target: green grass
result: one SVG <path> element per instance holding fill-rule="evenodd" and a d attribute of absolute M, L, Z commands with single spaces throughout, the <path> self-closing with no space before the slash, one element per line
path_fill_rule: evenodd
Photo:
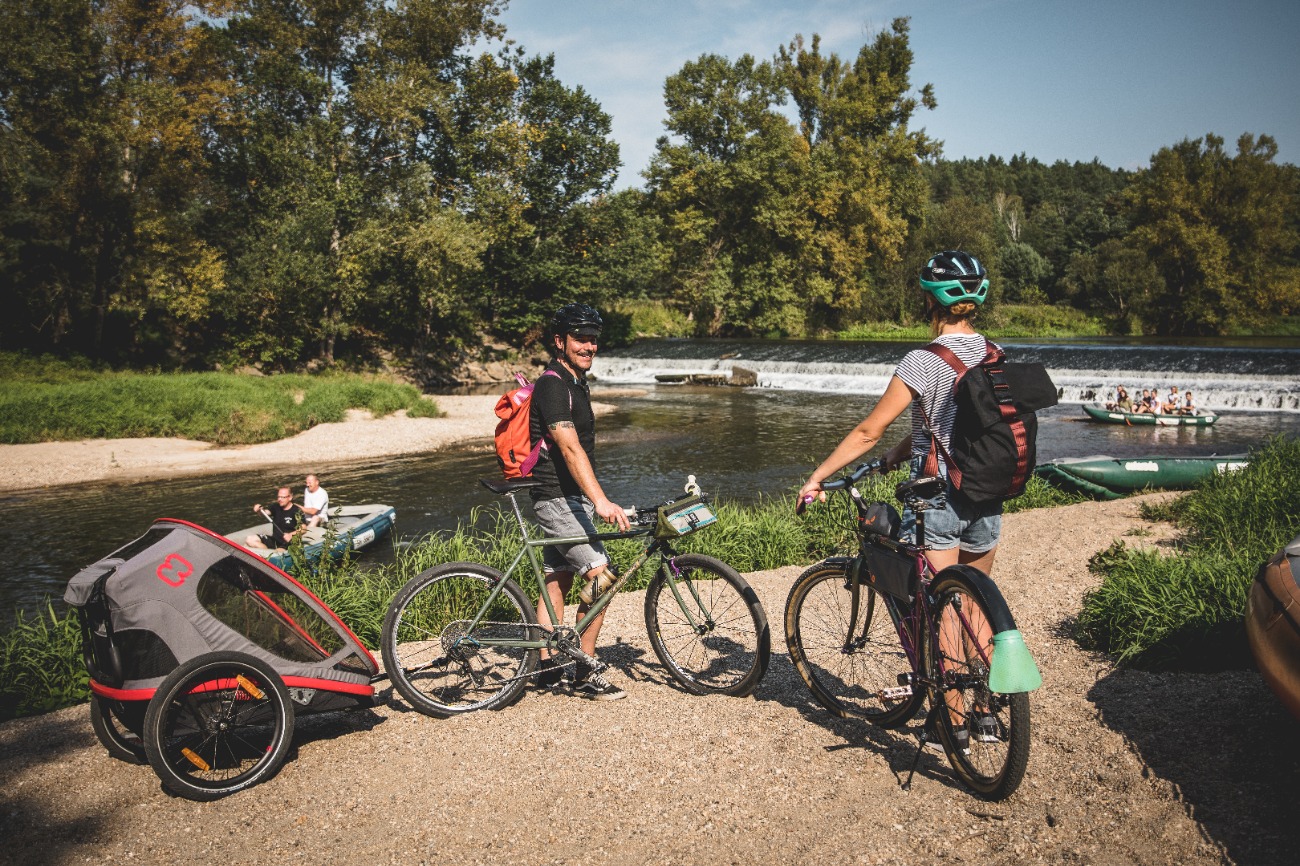
<path fill-rule="evenodd" d="M 1300 439 L 1277 437 L 1252 453 L 1250 464 L 1243 470 L 1211 477 L 1196 490 L 1163 505 L 1143 507 L 1144 518 L 1171 521 L 1184 531 L 1182 548 L 1173 556 L 1130 547 L 1119 541 L 1092 559 L 1091 568 L 1103 578 L 1101 586 L 1087 595 L 1074 632 L 1082 645 L 1112 654 L 1118 662 L 1151 669 L 1170 668 L 1209 669 L 1247 665 L 1243 619 L 1247 595 L 1258 567 L 1300 532 L 1300 516 L 1294 506 L 1300 499 Z"/>
<path fill-rule="evenodd" d="M 1025 337 L 1050 338 L 1110 336 L 1113 332 L 1104 320 L 1073 308 L 1053 305 L 999 304 L 975 320 L 979 331 L 994 340 Z M 905 326 L 890 322 L 863 322 L 836 333 L 835 338 L 846 340 L 924 341 L 931 339 L 928 324 Z"/>
<path fill-rule="evenodd" d="M 404 408 L 412 417 L 437 417 L 437 406 L 412 386 L 356 374 L 250 376 L 227 373 L 178 373 L 158 374 L 105 372 L 64 362 L 0 353 L 0 443 L 12 444 L 92 438 L 181 437 L 223 445 L 246 444 L 279 440 L 321 423 L 342 421 L 350 408 L 367 409 L 379 417 Z"/>

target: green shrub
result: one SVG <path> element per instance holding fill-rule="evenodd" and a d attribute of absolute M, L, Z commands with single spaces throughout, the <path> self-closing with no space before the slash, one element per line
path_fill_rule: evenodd
<path fill-rule="evenodd" d="M 1180 550 L 1173 557 L 1131 548 L 1119 541 L 1092 559 L 1091 568 L 1103 577 L 1101 586 L 1086 595 L 1074 634 L 1083 646 L 1109 652 L 1120 662 L 1148 668 L 1177 667 L 1197 669 L 1245 665 L 1243 619 L 1249 587 L 1260 565 L 1300 533 L 1300 518 L 1293 507 L 1300 498 L 1300 439 L 1277 437 L 1252 453 L 1249 465 L 1240 471 L 1213 476 L 1192 492 L 1165 504 L 1142 507 L 1145 518 L 1170 520 L 1184 532 Z"/>

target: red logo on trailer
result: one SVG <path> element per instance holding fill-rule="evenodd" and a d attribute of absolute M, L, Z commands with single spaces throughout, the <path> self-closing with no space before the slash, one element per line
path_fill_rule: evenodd
<path fill-rule="evenodd" d="M 173 553 L 168 555 L 156 570 L 157 577 L 169 586 L 178 587 L 193 573 L 193 567 L 190 562 L 178 554 Z"/>

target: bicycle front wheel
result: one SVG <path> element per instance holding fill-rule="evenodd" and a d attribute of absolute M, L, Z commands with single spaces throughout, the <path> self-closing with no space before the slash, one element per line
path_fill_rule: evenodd
<path fill-rule="evenodd" d="M 396 690 L 417 710 L 436 717 L 447 717 L 475 710 L 504 707 L 518 697 L 537 664 L 538 650 L 509 644 L 540 639 L 532 606 L 518 585 L 494 569 L 479 564 L 458 562 L 431 568 L 409 581 L 391 602 L 382 628 L 381 653 L 385 668 Z M 492 590 L 504 581 L 504 586 L 484 611 Z"/>
<path fill-rule="evenodd" d="M 1016 791 L 1026 771 L 1030 742 L 1030 711 L 1027 693 L 1001 694 L 990 691 L 989 676 L 993 650 L 992 620 L 981 595 L 962 574 L 939 574 L 930 590 L 936 600 L 937 640 L 930 645 L 931 671 L 940 686 L 946 709 L 940 708 L 940 732 L 949 760 L 960 778 L 981 796 L 998 801 Z"/>
<path fill-rule="evenodd" d="M 788 650 L 798 672 L 818 702 L 840 717 L 861 717 L 883 727 L 896 727 L 913 717 L 922 705 L 922 692 L 904 684 L 914 668 L 887 605 L 892 604 L 867 584 L 859 584 L 856 615 L 847 563 L 823 562 L 810 567 L 793 583 L 784 612 Z"/>
<path fill-rule="evenodd" d="M 770 657 L 770 634 L 765 612 L 753 589 L 734 569 L 717 559 L 705 555 L 689 554 L 673 558 L 662 566 L 646 590 L 644 614 L 650 641 L 659 660 L 682 686 L 694 694 L 723 694 L 741 697 L 752 693 L 765 673 Z"/>

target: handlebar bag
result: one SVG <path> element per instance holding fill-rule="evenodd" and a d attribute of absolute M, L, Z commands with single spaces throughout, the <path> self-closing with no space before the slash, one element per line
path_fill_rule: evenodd
<path fill-rule="evenodd" d="M 659 507 L 655 536 L 661 538 L 672 538 L 687 535 L 715 522 L 717 518 L 700 495 L 692 495 Z"/>

